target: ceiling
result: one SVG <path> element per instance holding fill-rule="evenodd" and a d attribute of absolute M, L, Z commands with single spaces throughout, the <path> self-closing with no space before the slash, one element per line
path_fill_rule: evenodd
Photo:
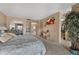
<path fill-rule="evenodd" d="M 71 10 L 71 8 L 73 4 L 73 3 L 68 4 L 70 3 L 15 3 L 17 4 L 13 3 L 0 3 L 0 11 L 7 15 L 8 16 L 14 16 L 19 17 L 17 16 L 22 17 L 23 17 L 27 19 L 31 19 L 38 20 L 42 19 L 54 13 L 59 11 L 59 12 L 63 13 Z"/>

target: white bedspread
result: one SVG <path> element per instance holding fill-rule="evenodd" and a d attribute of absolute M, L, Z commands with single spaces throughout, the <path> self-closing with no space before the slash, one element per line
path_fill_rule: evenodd
<path fill-rule="evenodd" d="M 41 40 L 35 37 L 30 34 L 25 34 L 27 35 L 19 36 L 15 37 L 7 42 L 2 44 L 1 42 L 0 45 L 0 55 L 41 55 L 45 54 L 46 50 L 45 47 L 41 41 Z"/>

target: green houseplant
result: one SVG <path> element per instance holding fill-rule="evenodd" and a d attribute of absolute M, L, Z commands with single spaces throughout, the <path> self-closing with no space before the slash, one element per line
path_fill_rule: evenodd
<path fill-rule="evenodd" d="M 71 49 L 72 52 L 74 52 L 74 54 L 78 54 L 79 49 L 78 45 L 79 41 L 79 12 L 71 12 L 67 14 L 64 22 L 65 33 L 67 30 L 68 34 L 68 40 L 70 40 L 72 44 Z"/>

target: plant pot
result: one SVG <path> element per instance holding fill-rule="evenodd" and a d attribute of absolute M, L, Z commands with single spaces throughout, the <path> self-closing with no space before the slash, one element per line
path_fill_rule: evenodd
<path fill-rule="evenodd" d="M 79 42 L 76 43 L 76 47 L 79 51 Z"/>
<path fill-rule="evenodd" d="M 79 50 L 71 48 L 70 47 L 70 52 L 74 55 L 79 55 Z"/>

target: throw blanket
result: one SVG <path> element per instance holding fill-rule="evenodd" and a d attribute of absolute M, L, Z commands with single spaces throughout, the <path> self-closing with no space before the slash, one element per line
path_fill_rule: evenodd
<path fill-rule="evenodd" d="M 44 45 L 41 40 L 35 37 L 30 34 L 28 34 L 21 36 L 22 35 L 18 36 L 17 36 L 7 42 L 3 43 L 4 44 L 0 43 L 0 55 L 41 55 L 45 54 L 46 50 Z"/>

